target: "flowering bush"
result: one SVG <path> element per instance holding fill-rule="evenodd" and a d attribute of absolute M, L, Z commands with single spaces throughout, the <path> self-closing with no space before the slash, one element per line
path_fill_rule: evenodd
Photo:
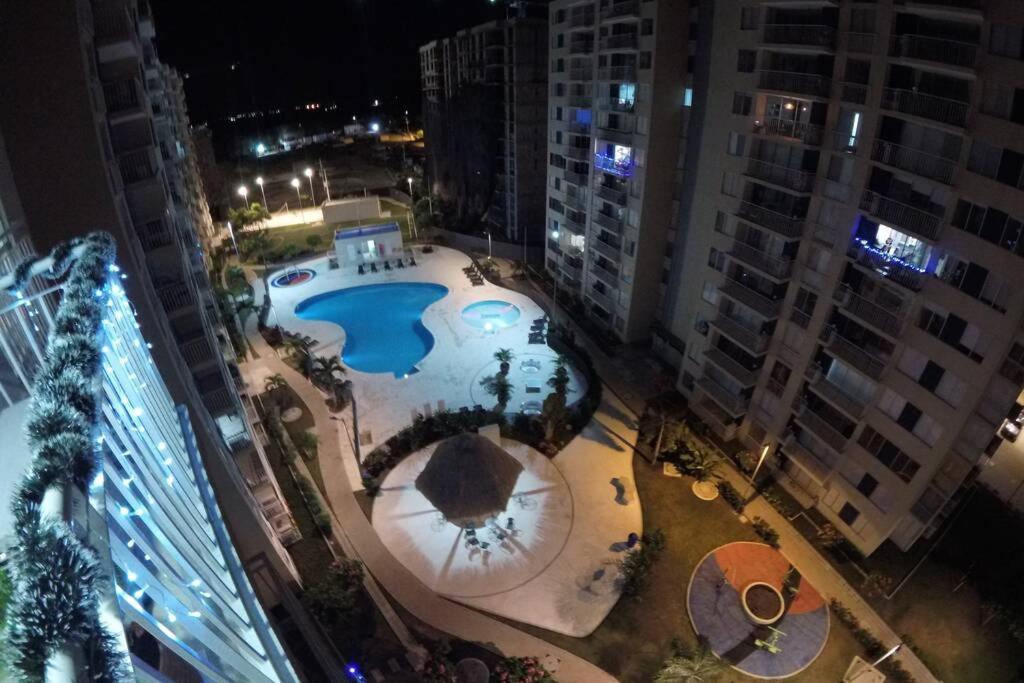
<path fill-rule="evenodd" d="M 496 665 L 494 673 L 500 683 L 557 683 L 553 676 L 546 670 L 536 657 L 509 657 Z"/>
<path fill-rule="evenodd" d="M 423 668 L 420 674 L 422 680 L 429 683 L 455 683 L 455 667 L 453 663 L 445 657 L 444 652 L 438 651 L 430 655 L 423 664 Z"/>

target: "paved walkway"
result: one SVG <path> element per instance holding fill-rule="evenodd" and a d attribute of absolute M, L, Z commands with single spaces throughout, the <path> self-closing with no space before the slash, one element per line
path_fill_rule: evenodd
<path fill-rule="evenodd" d="M 747 503 L 745 512 L 750 517 L 759 516 L 771 524 L 779 534 L 780 549 L 795 567 L 828 599 L 834 598 L 850 609 L 864 627 L 874 634 L 885 646 L 890 647 L 900 642 L 901 638 L 860 595 L 794 527 L 768 503 L 759 497 Z M 645 386 L 622 372 L 615 362 L 587 338 L 570 319 L 569 324 L 577 331 L 577 339 L 590 353 L 606 386 L 610 386 L 637 413 L 643 410 L 645 400 L 651 393 Z M 914 678 L 919 683 L 939 683 L 937 679 L 910 648 L 904 647 L 894 656 Z M 749 481 L 733 467 L 730 460 L 724 458 L 726 465 L 719 469 L 719 475 L 730 482 L 740 491 L 746 491 Z M 527 293 L 550 312 L 552 305 L 551 299 L 529 283 L 520 280 L 521 286 L 515 288 Z M 563 321 L 568 317 L 561 308 L 556 319 Z"/>
<path fill-rule="evenodd" d="M 312 412 L 321 446 L 320 467 L 334 515 L 335 536 L 347 554 L 362 561 L 369 572 L 368 590 L 378 605 L 386 605 L 386 600 L 377 587 L 377 582 L 394 599 L 417 618 L 438 630 L 468 641 L 490 644 L 505 655 L 538 656 L 544 660 L 563 683 L 602 683 L 616 681 L 611 675 L 579 657 L 477 611 L 442 598 L 428 589 L 388 551 L 361 510 L 350 485 L 343 459 L 354 457 L 341 421 L 334 421 L 335 429 L 330 428 L 332 420 L 321 393 L 296 371 L 280 360 L 255 329 L 255 320 L 250 318 L 246 330 L 259 358 L 244 364 L 242 370 L 254 386 L 260 386 L 266 374 L 281 373 Z"/>

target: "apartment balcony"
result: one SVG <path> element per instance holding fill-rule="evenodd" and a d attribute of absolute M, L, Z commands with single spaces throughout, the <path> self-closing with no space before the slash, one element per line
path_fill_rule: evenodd
<path fill-rule="evenodd" d="M 623 100 L 617 97 L 603 97 L 598 99 L 598 109 L 605 111 L 609 111 L 625 113 L 634 113 L 636 106 L 635 101 Z"/>
<path fill-rule="evenodd" d="M 107 114 L 112 119 L 118 119 L 135 114 L 144 114 L 147 102 L 141 81 L 136 77 L 103 83 L 102 87 Z"/>
<path fill-rule="evenodd" d="M 580 280 L 582 276 L 582 262 L 577 260 L 575 261 L 563 257 L 560 268 L 564 276 L 572 280 Z"/>
<path fill-rule="evenodd" d="M 730 298 L 752 310 L 768 320 L 777 319 L 780 314 L 782 302 L 777 300 L 773 300 L 755 291 L 739 281 L 728 277 L 725 282 L 718 288 L 721 294 Z"/>
<path fill-rule="evenodd" d="M 190 368 L 195 368 L 214 360 L 217 357 L 213 354 L 211 346 L 205 335 L 183 342 L 179 342 L 178 346 L 182 356 L 186 363 Z"/>
<path fill-rule="evenodd" d="M 126 43 L 134 46 L 133 57 L 141 54 L 137 31 L 128 10 L 127 4 L 114 3 L 108 6 L 93 8 L 93 23 L 95 44 L 102 52 L 102 48 Z"/>
<path fill-rule="evenodd" d="M 830 51 L 834 49 L 836 33 L 834 27 L 821 25 L 787 24 L 764 24 L 762 32 L 762 42 L 771 45 L 792 45 L 807 48 L 819 48 Z"/>
<path fill-rule="evenodd" d="M 790 141 L 795 141 L 812 146 L 821 146 L 823 137 L 823 127 L 819 125 L 782 119 L 773 118 L 756 122 L 753 126 L 753 133 L 769 137 L 778 137 Z"/>
<path fill-rule="evenodd" d="M 925 274 L 916 268 L 869 249 L 866 245 L 856 242 L 851 242 L 846 255 L 857 265 L 873 273 L 897 284 L 913 292 L 919 292 L 923 285 Z"/>
<path fill-rule="evenodd" d="M 176 245 L 175 236 L 173 229 L 169 228 L 166 222 L 161 219 L 136 226 L 136 234 L 141 244 L 143 251 L 148 252 L 154 251 L 161 248 Z"/>
<path fill-rule="evenodd" d="M 738 240 L 734 240 L 732 245 L 728 252 L 729 256 L 735 260 L 752 267 L 774 279 L 779 280 L 787 280 L 792 271 L 792 259 L 772 256 L 759 249 Z"/>
<path fill-rule="evenodd" d="M 548 238 L 547 243 L 547 248 L 552 252 L 559 255 L 563 253 L 559 242 L 551 238 Z"/>
<path fill-rule="evenodd" d="M 747 388 L 752 387 L 756 384 L 760 369 L 753 370 L 749 369 L 729 356 L 720 349 L 712 347 L 704 351 L 705 358 L 719 368 L 736 380 L 742 387 Z"/>
<path fill-rule="evenodd" d="M 636 66 L 630 65 L 622 65 L 618 66 L 602 67 L 598 69 L 598 80 L 635 82 L 637 79 L 637 70 Z"/>
<path fill-rule="evenodd" d="M 798 424 L 805 428 L 837 454 L 841 454 L 850 440 L 840 432 L 832 427 L 828 422 L 810 409 L 802 402 L 797 408 L 795 416 Z"/>
<path fill-rule="evenodd" d="M 574 122 L 568 123 L 567 128 L 569 132 L 584 135 L 590 135 L 591 129 L 590 123 Z"/>
<path fill-rule="evenodd" d="M 782 449 L 786 456 L 820 485 L 826 481 L 831 471 L 831 467 L 799 442 L 794 434 L 789 433 L 783 443 Z"/>
<path fill-rule="evenodd" d="M 569 49 L 569 54 L 573 55 L 582 54 L 589 54 L 593 52 L 594 48 L 594 41 L 590 40 L 580 41 L 582 40 L 575 40 L 570 42 Z"/>
<path fill-rule="evenodd" d="M 592 27 L 594 24 L 595 16 L 593 13 L 581 12 L 575 12 L 570 15 L 569 20 L 569 27 L 573 28 Z"/>
<path fill-rule="evenodd" d="M 839 96 L 842 101 L 855 104 L 865 104 L 867 100 L 869 90 L 869 86 L 866 84 L 850 82 L 839 82 L 840 89 Z"/>
<path fill-rule="evenodd" d="M 178 283 L 167 286 L 158 289 L 156 293 L 165 311 L 169 314 L 195 305 L 195 300 L 191 291 L 185 283 Z"/>
<path fill-rule="evenodd" d="M 859 421 L 866 409 L 866 404 L 852 397 L 837 385 L 832 383 L 816 372 L 820 376 L 809 384 L 810 389 L 821 398 L 848 416 L 855 422 Z"/>
<path fill-rule="evenodd" d="M 891 36 L 889 55 L 893 57 L 929 61 L 973 70 L 976 64 L 977 52 L 977 45 L 941 38 L 918 35 L 905 34 Z"/>
<path fill-rule="evenodd" d="M 957 166 L 957 162 L 917 149 L 882 140 L 876 139 L 873 144 L 871 158 L 875 161 L 950 185 Z"/>
<path fill-rule="evenodd" d="M 562 224 L 573 233 L 581 235 L 585 234 L 585 225 L 582 223 L 566 215 L 563 220 Z"/>
<path fill-rule="evenodd" d="M 588 160 L 590 153 L 590 146 L 584 147 L 573 145 L 567 145 L 565 149 L 565 156 L 572 159 L 579 160 Z"/>
<path fill-rule="evenodd" d="M 746 201 L 741 201 L 736 215 L 789 239 L 801 238 L 804 228 L 804 222 L 802 218 L 791 217 L 768 208 Z"/>
<path fill-rule="evenodd" d="M 592 221 L 603 228 L 617 235 L 621 235 L 623 231 L 623 219 L 608 215 L 600 211 L 592 213 Z"/>
<path fill-rule="evenodd" d="M 720 313 L 717 317 L 711 320 L 710 325 L 723 335 L 747 350 L 754 356 L 762 355 L 766 352 L 770 341 L 770 336 L 755 329 L 750 328 L 745 324 Z"/>
<path fill-rule="evenodd" d="M 592 79 L 593 71 L 591 68 L 570 68 L 566 73 L 568 81 L 575 81 L 588 82 Z"/>
<path fill-rule="evenodd" d="M 835 290 L 834 299 L 843 309 L 870 326 L 894 339 L 898 339 L 904 328 L 905 317 L 903 313 L 891 310 L 854 292 L 848 286 L 842 285 Z"/>
<path fill-rule="evenodd" d="M 122 181 L 126 187 L 137 183 L 149 181 L 158 175 L 160 168 L 160 164 L 156 147 L 149 146 L 116 155 Z"/>
<path fill-rule="evenodd" d="M 831 149 L 835 151 L 856 155 L 859 149 L 862 138 L 858 135 L 853 137 L 849 132 L 834 130 L 831 135 L 832 139 L 831 144 Z"/>
<path fill-rule="evenodd" d="M 696 381 L 697 387 L 716 403 L 732 418 L 740 417 L 747 412 L 750 399 L 737 394 L 711 377 L 705 374 Z"/>
<path fill-rule="evenodd" d="M 747 175 L 797 192 L 808 193 L 813 190 L 815 173 L 796 169 L 751 157 L 748 158 Z"/>
<path fill-rule="evenodd" d="M 826 350 L 830 353 L 871 378 L 876 380 L 880 379 L 888 362 L 852 342 L 833 330 L 829 330 L 825 333 L 827 337 Z"/>
<path fill-rule="evenodd" d="M 609 201 L 620 206 L 626 206 L 627 202 L 627 194 L 625 190 L 618 189 L 601 183 L 597 185 L 596 192 L 597 196 Z"/>
<path fill-rule="evenodd" d="M 566 194 L 563 203 L 565 206 L 582 211 L 586 211 L 587 207 L 586 199 L 577 195 L 572 195 Z"/>
<path fill-rule="evenodd" d="M 201 398 L 203 403 L 210 412 L 212 416 L 217 417 L 235 410 L 235 395 L 226 388 L 221 387 L 202 394 Z"/>
<path fill-rule="evenodd" d="M 605 310 L 606 312 L 611 313 L 615 311 L 615 307 L 614 303 L 610 297 L 592 288 L 587 291 L 587 296 L 595 303 Z"/>
<path fill-rule="evenodd" d="M 758 88 L 788 93 L 794 93 L 824 98 L 829 97 L 831 90 L 831 80 L 823 76 L 796 72 L 764 70 L 760 71 Z"/>
<path fill-rule="evenodd" d="M 882 92 L 881 107 L 888 110 L 943 123 L 962 128 L 966 125 L 969 104 L 965 102 L 904 89 L 890 88 L 884 88 Z"/>
<path fill-rule="evenodd" d="M 590 272 L 595 276 L 601 279 L 607 284 L 613 287 L 617 286 L 619 272 L 617 267 L 611 264 L 603 265 L 595 262 L 591 263 Z"/>
<path fill-rule="evenodd" d="M 598 125 L 597 136 L 602 139 L 610 142 L 625 145 L 632 145 L 634 131 L 621 127 L 602 126 Z"/>
<path fill-rule="evenodd" d="M 860 208 L 878 218 L 884 223 L 902 228 L 931 241 L 937 240 L 939 233 L 942 216 L 931 213 L 886 197 L 870 190 L 865 190 L 860 203 Z"/>
<path fill-rule="evenodd" d="M 876 39 L 876 35 L 872 33 L 865 33 L 850 31 L 846 32 L 847 42 L 847 52 L 871 54 L 873 52 Z"/>
<path fill-rule="evenodd" d="M 639 35 L 635 32 L 630 32 L 606 36 L 600 39 L 599 43 L 601 51 L 620 51 L 627 50 L 632 51 L 637 49 L 639 42 Z"/>
<path fill-rule="evenodd" d="M 616 246 L 605 242 L 599 239 L 591 239 L 587 244 L 600 254 L 616 262 L 621 261 L 621 247 Z"/>
<path fill-rule="evenodd" d="M 736 437 L 736 424 L 730 421 L 730 416 L 712 400 L 696 401 L 691 406 L 694 411 L 707 425 L 711 431 L 723 441 L 730 441 Z"/>
<path fill-rule="evenodd" d="M 582 95 L 576 94 L 574 95 L 569 95 L 567 99 L 569 106 L 580 108 L 591 108 L 593 101 L 592 95 Z"/>
<path fill-rule="evenodd" d="M 620 0 L 600 9 L 600 16 L 603 21 L 609 20 L 634 19 L 639 17 L 639 0 Z"/>
<path fill-rule="evenodd" d="M 589 173 L 581 173 L 565 170 L 562 175 L 566 181 L 579 186 L 583 186 L 587 185 L 589 177 Z"/>

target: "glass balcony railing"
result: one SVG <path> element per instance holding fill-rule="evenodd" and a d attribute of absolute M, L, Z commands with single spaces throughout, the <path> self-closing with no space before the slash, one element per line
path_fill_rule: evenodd
<path fill-rule="evenodd" d="M 872 150 L 872 159 L 879 162 L 947 184 L 951 184 L 953 175 L 957 165 L 956 161 L 943 158 L 920 149 L 908 147 L 884 140 L 875 139 Z"/>
<path fill-rule="evenodd" d="M 749 286 L 734 278 L 728 278 L 719 288 L 721 294 L 728 297 L 750 309 L 767 319 L 774 319 L 779 317 L 782 301 L 778 300 L 773 300 L 754 290 Z"/>
<path fill-rule="evenodd" d="M 609 285 L 614 287 L 617 283 L 618 277 L 618 268 L 612 264 L 602 264 L 595 262 L 591 264 L 590 272 L 594 275 L 604 280 Z"/>
<path fill-rule="evenodd" d="M 728 253 L 733 259 L 750 266 L 775 279 L 782 280 L 788 278 L 792 271 L 792 259 L 773 256 L 757 248 L 735 239 Z"/>
<path fill-rule="evenodd" d="M 748 158 L 747 174 L 756 178 L 800 192 L 811 192 L 814 185 L 815 173 L 794 168 L 754 158 Z"/>
<path fill-rule="evenodd" d="M 762 33 L 762 42 L 769 44 L 783 44 L 832 49 L 835 44 L 835 30 L 832 26 L 818 25 L 792 24 L 765 24 Z"/>
<path fill-rule="evenodd" d="M 741 201 L 736 215 L 788 238 L 798 238 L 803 234 L 804 223 L 803 219 L 789 216 L 774 210 L 749 201 Z"/>
<path fill-rule="evenodd" d="M 596 153 L 594 159 L 595 167 L 600 170 L 621 177 L 631 177 L 634 172 L 634 162 L 632 157 L 620 158 L 617 159 L 604 154 Z"/>
<path fill-rule="evenodd" d="M 922 269 L 900 260 L 871 247 L 867 243 L 853 240 L 848 248 L 847 256 L 857 264 L 864 268 L 913 292 L 921 291 L 926 273 Z"/>
<path fill-rule="evenodd" d="M 823 76 L 798 72 L 767 70 L 761 70 L 759 78 L 759 87 L 763 89 L 803 94 L 820 97 L 829 97 L 831 90 L 831 80 Z"/>
<path fill-rule="evenodd" d="M 609 186 L 602 183 L 597 186 L 596 191 L 597 195 L 603 199 L 610 201 L 621 206 L 625 206 L 627 202 L 627 194 L 625 190 Z"/>
<path fill-rule="evenodd" d="M 906 204 L 869 190 L 865 190 L 860 203 L 860 208 L 877 217 L 883 222 L 903 228 L 932 241 L 937 239 L 943 215 L 934 214 L 922 209 Z M 943 208 L 936 205 L 936 211 Z"/>
<path fill-rule="evenodd" d="M 709 323 L 722 334 L 746 349 L 754 355 L 763 354 L 767 349 L 770 338 L 769 335 L 765 334 L 721 313 Z"/>
<path fill-rule="evenodd" d="M 837 454 L 841 454 L 849 441 L 847 437 L 833 427 L 827 421 L 804 404 L 802 404 L 797 408 L 796 419 L 799 424 L 807 429 L 822 442 Z"/>
<path fill-rule="evenodd" d="M 827 328 L 824 336 L 828 337 L 825 348 L 832 354 L 873 379 L 878 380 L 882 375 L 888 362 L 855 343 L 847 339 L 834 330 Z"/>
<path fill-rule="evenodd" d="M 820 146 L 822 141 L 823 133 L 823 127 L 819 125 L 783 119 L 773 118 L 755 122 L 753 129 L 753 133 L 767 136 L 784 138 L 790 140 L 797 140 L 807 145 Z"/>
<path fill-rule="evenodd" d="M 592 215 L 592 221 L 603 228 L 617 235 L 621 235 L 623 228 L 623 222 L 621 218 L 598 211 Z"/>
<path fill-rule="evenodd" d="M 737 417 L 743 415 L 747 410 L 750 399 L 736 393 L 705 373 L 696 383 L 698 387 L 728 413 L 730 417 Z"/>
<path fill-rule="evenodd" d="M 705 357 L 711 362 L 736 380 L 742 387 L 753 387 L 756 383 L 760 368 L 755 369 L 751 369 L 738 362 L 720 349 L 713 347 L 705 350 Z"/>
<path fill-rule="evenodd" d="M 905 34 L 892 36 L 889 56 L 932 61 L 959 67 L 972 68 L 976 65 L 977 45 L 948 39 L 918 35 Z"/>
<path fill-rule="evenodd" d="M 904 326 L 905 316 L 902 311 L 893 311 L 878 303 L 853 292 L 849 287 L 842 285 L 835 290 L 834 299 L 843 309 L 862 321 L 893 338 L 898 338 L 902 333 Z"/>
<path fill-rule="evenodd" d="M 965 127 L 969 107 L 968 103 L 943 97 L 922 93 L 916 91 L 896 88 L 883 88 L 881 103 L 882 108 L 936 121 L 959 127 Z"/>

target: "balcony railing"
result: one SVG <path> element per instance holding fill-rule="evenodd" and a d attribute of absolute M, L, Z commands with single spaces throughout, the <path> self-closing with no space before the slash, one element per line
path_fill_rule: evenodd
<path fill-rule="evenodd" d="M 936 240 L 938 235 L 942 216 L 933 214 L 921 209 L 905 204 L 869 190 L 865 190 L 860 203 L 860 208 L 879 218 L 884 222 L 903 228 L 932 241 Z"/>
<path fill-rule="evenodd" d="M 572 94 L 567 97 L 569 106 L 580 108 L 590 108 L 592 105 L 592 96 L 588 95 Z"/>
<path fill-rule="evenodd" d="M 820 97 L 828 97 L 831 90 L 831 80 L 822 76 L 797 72 L 762 70 L 759 77 L 759 87 L 763 89 L 797 93 Z"/>
<path fill-rule="evenodd" d="M 619 0 L 618 2 L 614 2 L 608 6 L 601 9 L 600 15 L 602 19 L 609 19 L 639 16 L 639 0 Z"/>
<path fill-rule="evenodd" d="M 627 194 L 625 190 L 614 188 L 602 183 L 597 186 L 596 192 L 598 196 L 621 206 L 625 206 L 627 202 Z"/>
<path fill-rule="evenodd" d="M 140 109 L 143 98 L 141 90 L 141 83 L 135 78 L 121 80 L 105 83 L 102 86 L 107 113 L 114 114 Z"/>
<path fill-rule="evenodd" d="M 591 40 L 586 40 L 582 41 L 570 41 L 569 52 L 571 54 L 588 54 L 594 51 L 594 42 Z"/>
<path fill-rule="evenodd" d="M 773 118 L 754 123 L 753 132 L 761 135 L 798 140 L 804 144 L 816 146 L 821 145 L 823 134 L 823 127 L 819 125 L 782 119 Z"/>
<path fill-rule="evenodd" d="M 773 256 L 745 243 L 735 239 L 729 251 L 730 256 L 743 263 L 751 266 L 772 277 L 780 280 L 788 278 L 792 271 L 792 259 Z"/>
<path fill-rule="evenodd" d="M 608 125 L 599 125 L 597 135 L 602 139 L 607 141 L 624 145 L 631 145 L 634 131 L 621 125 L 614 127 Z M 607 160 L 607 164 L 617 167 L 618 164 L 623 164 L 623 168 L 627 168 L 632 169 L 632 161 L 624 162 L 616 161 L 604 155 L 597 155 Z M 611 167 L 602 169 L 612 171 Z"/>
<path fill-rule="evenodd" d="M 767 319 L 778 318 L 782 302 L 778 300 L 773 300 L 757 292 L 733 278 L 727 278 L 724 284 L 719 287 L 720 293 L 731 298 L 749 308 Z"/>
<path fill-rule="evenodd" d="M 569 132 L 584 135 L 589 135 L 591 131 L 591 123 L 577 122 L 574 121 L 569 123 L 567 127 Z"/>
<path fill-rule="evenodd" d="M 589 146 L 584 147 L 573 145 L 567 145 L 565 149 L 565 155 L 566 157 L 578 160 L 586 160 L 589 158 L 590 150 Z"/>
<path fill-rule="evenodd" d="M 549 250 L 556 254 L 561 254 L 562 250 L 559 242 L 549 237 L 547 241 L 547 246 Z"/>
<path fill-rule="evenodd" d="M 802 218 L 791 217 L 762 206 L 746 201 L 741 201 L 736 215 L 788 238 L 799 238 L 803 232 L 804 222 Z"/>
<path fill-rule="evenodd" d="M 813 189 L 815 174 L 810 172 L 754 158 L 748 158 L 747 174 L 756 178 L 801 192 L 809 192 Z"/>
<path fill-rule="evenodd" d="M 880 379 L 886 366 L 887 362 L 864 349 L 859 345 L 847 339 L 834 330 L 827 333 L 829 338 L 826 347 L 831 353 L 861 372 L 876 380 Z"/>
<path fill-rule="evenodd" d="M 135 30 L 125 4 L 116 3 L 108 7 L 98 7 L 94 9 L 94 27 L 96 43 L 102 45 L 130 38 Z"/>
<path fill-rule="evenodd" d="M 763 333 L 727 316 L 721 313 L 709 323 L 718 329 L 720 333 L 742 346 L 754 355 L 760 355 L 767 350 L 770 339 L 769 335 Z"/>
<path fill-rule="evenodd" d="M 182 356 L 188 366 L 193 367 L 202 363 L 213 359 L 211 352 L 210 346 L 205 336 L 182 343 L 178 345 Z"/>
<path fill-rule="evenodd" d="M 563 225 L 572 232 L 579 234 L 585 234 L 585 225 L 581 222 L 572 218 L 568 215 L 566 215 L 563 222 Z"/>
<path fill-rule="evenodd" d="M 862 53 L 870 53 L 874 51 L 875 34 L 871 33 L 864 33 L 847 31 L 847 49 L 849 52 Z"/>
<path fill-rule="evenodd" d="M 863 321 L 894 338 L 899 337 L 903 330 L 904 324 L 904 318 L 899 311 L 891 311 L 881 305 L 858 294 L 848 287 L 844 285 L 835 290 L 835 299 L 844 309 Z"/>
<path fill-rule="evenodd" d="M 623 100 L 617 97 L 603 97 L 598 100 L 598 107 L 602 110 L 628 113 L 632 113 L 635 109 L 635 101 Z"/>
<path fill-rule="evenodd" d="M 621 258 L 621 248 L 605 242 L 599 239 L 591 239 L 588 243 L 591 247 L 604 256 L 618 262 Z"/>
<path fill-rule="evenodd" d="M 589 297 L 606 311 L 610 313 L 615 311 L 614 303 L 611 298 L 595 289 L 592 288 L 586 291 Z"/>
<path fill-rule="evenodd" d="M 913 267 L 873 250 L 857 242 L 852 242 L 847 253 L 852 260 L 861 266 L 881 276 L 914 292 L 921 291 L 924 279 L 924 273 Z"/>
<path fill-rule="evenodd" d="M 835 44 L 835 30 L 832 26 L 818 25 L 786 24 L 765 24 L 763 28 L 762 39 L 764 43 L 773 44 L 787 44 L 827 48 L 832 49 Z"/>
<path fill-rule="evenodd" d="M 841 454 L 848 443 L 849 439 L 833 427 L 824 419 L 804 405 L 797 413 L 796 420 L 827 446 L 837 454 Z"/>
<path fill-rule="evenodd" d="M 856 104 L 866 104 L 869 86 L 865 84 L 850 82 L 840 82 L 840 98 L 842 101 Z"/>
<path fill-rule="evenodd" d="M 896 167 L 946 184 L 951 184 L 953 175 L 956 168 L 956 162 L 938 156 L 921 150 L 878 139 L 875 139 L 872 151 L 872 159 L 881 163 Z"/>
<path fill-rule="evenodd" d="M 705 356 L 708 360 L 735 379 L 744 387 L 750 387 L 756 384 L 760 368 L 752 370 L 739 363 L 720 349 L 713 347 L 705 350 Z"/>
<path fill-rule="evenodd" d="M 595 18 L 595 15 L 591 12 L 582 12 L 578 11 L 573 13 L 572 13 L 569 19 L 569 26 L 572 28 L 586 27 L 593 26 Z"/>
<path fill-rule="evenodd" d="M 565 180 L 571 183 L 582 186 L 587 184 L 588 180 L 588 174 L 584 173 L 580 173 L 568 170 L 564 170 L 563 175 Z"/>
<path fill-rule="evenodd" d="M 839 387 L 822 377 L 810 385 L 812 390 L 825 400 L 848 415 L 855 421 L 859 420 L 863 415 L 866 408 L 865 404 L 852 397 Z"/>
<path fill-rule="evenodd" d="M 911 90 L 892 88 L 884 88 L 882 93 L 881 106 L 885 109 L 961 127 L 965 127 L 969 107 L 968 103 L 947 98 L 921 93 Z"/>
<path fill-rule="evenodd" d="M 579 210 L 584 212 L 587 208 L 587 203 L 585 198 L 575 195 L 566 194 L 563 202 L 565 206 Z"/>
<path fill-rule="evenodd" d="M 602 279 L 608 284 L 614 286 L 617 284 L 618 276 L 618 268 L 611 264 L 603 265 L 595 262 L 591 264 L 590 272 L 594 275 Z"/>
<path fill-rule="evenodd" d="M 745 413 L 749 404 L 749 399 L 735 393 L 706 374 L 697 381 L 696 385 L 732 417 L 737 417 Z"/>
<path fill-rule="evenodd" d="M 563 273 L 564 274 L 571 279 L 576 280 L 581 279 L 582 273 L 582 263 L 575 263 L 569 260 L 563 258 L 560 266 Z"/>
<path fill-rule="evenodd" d="M 785 455 L 799 467 L 814 478 L 820 484 L 824 483 L 831 471 L 831 467 L 809 449 L 799 442 L 795 436 L 791 434 L 784 440 L 783 449 Z"/>
<path fill-rule="evenodd" d="M 595 167 L 600 170 L 621 177 L 627 178 L 633 176 L 634 166 L 634 162 L 632 158 L 628 157 L 624 159 L 616 159 L 606 155 L 599 153 L 595 154 L 594 163 Z"/>
<path fill-rule="evenodd" d="M 625 33 L 607 36 L 601 39 L 600 44 L 602 50 L 629 49 L 636 49 L 638 44 L 638 34 L 634 32 L 632 33 Z"/>
<path fill-rule="evenodd" d="M 593 222 L 602 227 L 617 235 L 621 234 L 623 229 L 623 224 L 622 219 L 597 211 L 592 216 Z"/>
<path fill-rule="evenodd" d="M 611 80 L 632 81 L 636 81 L 637 70 L 635 66 L 629 65 L 618 66 L 602 67 L 598 69 L 598 78 L 601 80 Z"/>
<path fill-rule="evenodd" d="M 975 66 L 977 51 L 976 45 L 948 39 L 908 34 L 902 35 L 893 35 L 890 44 L 890 56 L 932 61 L 960 67 L 971 68 Z"/>
<path fill-rule="evenodd" d="M 832 132 L 832 149 L 838 151 L 850 154 L 856 154 L 860 146 L 861 138 L 859 135 L 851 135 L 850 132 L 836 130 Z"/>
<path fill-rule="evenodd" d="M 149 147 L 118 155 L 118 162 L 123 183 L 127 185 L 148 180 L 156 176 L 159 169 L 152 147 Z"/>
<path fill-rule="evenodd" d="M 572 81 L 590 81 L 594 72 L 589 68 L 570 68 L 567 73 L 568 79 Z"/>
<path fill-rule="evenodd" d="M 170 313 L 184 307 L 192 305 L 194 301 L 191 291 L 183 282 L 157 289 L 157 294 L 165 311 Z"/>

